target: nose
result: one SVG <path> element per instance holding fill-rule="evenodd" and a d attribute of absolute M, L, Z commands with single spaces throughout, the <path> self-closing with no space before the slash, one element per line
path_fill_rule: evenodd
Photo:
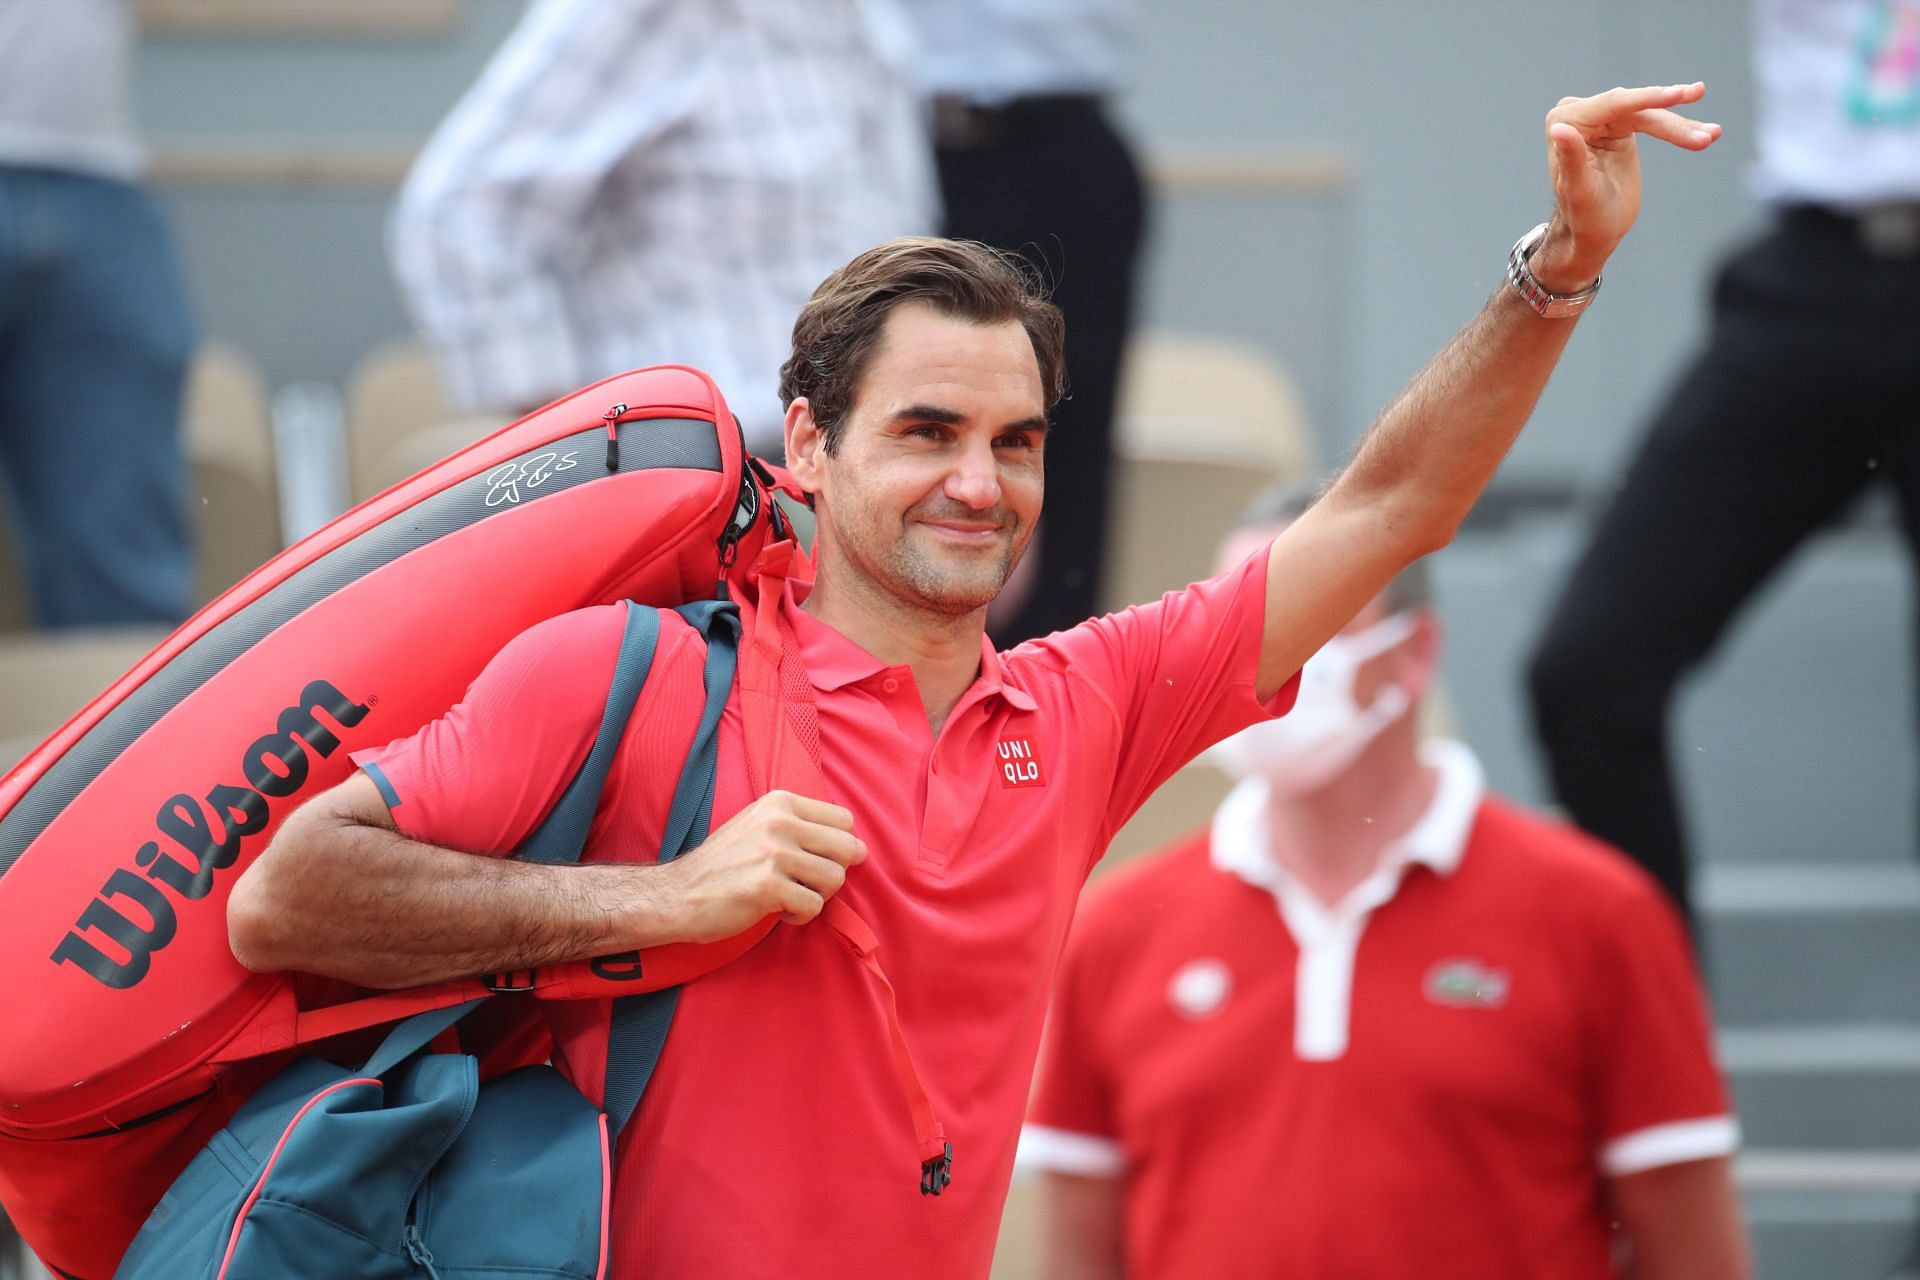
<path fill-rule="evenodd" d="M 990 440 L 981 439 L 969 441 L 955 458 L 943 489 L 948 498 L 973 510 L 988 510 L 997 506 L 1001 499 L 1000 480 L 997 461 Z"/>

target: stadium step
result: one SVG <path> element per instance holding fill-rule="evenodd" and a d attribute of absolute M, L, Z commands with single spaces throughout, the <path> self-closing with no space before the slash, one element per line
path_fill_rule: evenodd
<path fill-rule="evenodd" d="M 1920 1026 L 1881 1024 L 1800 1025 L 1728 1028 L 1719 1033 L 1720 1056 L 1733 1088 L 1748 1149 L 1836 1148 L 1880 1158 L 1899 1156 L 1912 1162 L 1920 1184 L 1920 1089 Z"/>
<path fill-rule="evenodd" d="M 1849 1023 L 1920 1024 L 1920 984 L 1910 976 L 1920 972 L 1920 867 L 1909 861 L 1867 862 L 1719 863 L 1703 867 L 1699 883 L 1707 966 L 1718 1024 L 1727 1027 Z"/>
<path fill-rule="evenodd" d="M 1755 1280 L 1878 1280 L 1889 1275 L 1912 1241 L 1915 1198 L 1911 1192 L 1750 1191 L 1744 1198 L 1755 1258 Z"/>

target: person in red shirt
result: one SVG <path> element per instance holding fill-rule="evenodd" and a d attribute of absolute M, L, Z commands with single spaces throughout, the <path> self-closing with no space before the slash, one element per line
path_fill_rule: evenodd
<path fill-rule="evenodd" d="M 976 1277 L 987 1274 L 1052 977 L 1080 886 L 1109 838 L 1158 783 L 1211 743 L 1286 708 L 1299 666 L 1402 566 L 1449 539 L 1535 404 L 1588 290 L 1638 213 L 1638 134 L 1702 151 L 1720 132 L 1674 112 L 1705 92 L 1697 83 L 1566 99 L 1547 116 L 1555 217 L 1515 249 L 1507 285 L 1382 417 L 1327 497 L 1281 539 L 1220 578 L 1001 654 L 984 639 L 984 612 L 1024 550 L 1040 512 L 1047 413 L 1062 391 L 1060 317 L 1011 262 L 975 244 L 914 239 L 879 245 L 827 279 L 800 314 L 782 381 L 788 468 L 816 500 L 815 574 L 785 601 L 816 694 L 825 795 L 747 794 L 738 706 L 720 724 L 721 775 L 710 838 L 675 862 L 651 864 L 664 808 L 644 691 L 588 844 L 588 865 L 552 868 L 496 857 L 532 829 L 590 745 L 615 658 L 609 612 L 589 609 L 539 625 L 506 647 L 448 717 L 360 759 L 363 770 L 293 815 L 234 888 L 228 916 L 235 956 L 255 970 L 299 970 L 389 988 L 731 936 L 772 913 L 789 922 L 735 963 L 687 986 L 655 1074 L 616 1154 L 612 1275 L 656 1277 Z M 914 1131 L 893 1069 L 887 996 L 828 930 L 810 924 L 838 893 L 874 928 L 897 999 L 897 1021 L 956 1154 L 952 1187 L 923 1197 Z M 581 1081 L 607 1034 L 587 1008 L 556 1023 L 557 1061 Z M 697 638 L 667 618 L 650 682 L 698 680 Z"/>
<path fill-rule="evenodd" d="M 1617 851 L 1489 794 L 1472 751 L 1457 741 L 1420 741 L 1415 721 L 1439 648 L 1421 563 L 1402 573 L 1305 667 L 1293 714 L 1251 727 L 1212 748 L 1213 761 L 1241 780 L 1203 829 L 1096 886 L 1072 929 L 1061 970 L 1018 1162 L 1041 1173 L 1049 1280 L 1137 1277 L 1386 1280 L 1431 1273 L 1485 1280 L 1601 1280 L 1616 1273 L 1616 1223 L 1635 1277 L 1744 1277 L 1748 1255 L 1729 1165 L 1739 1134 L 1712 1051 L 1706 1009 L 1680 918 L 1652 879 Z M 1269 541 L 1304 504 L 1269 494 L 1222 549 L 1231 558 Z"/>

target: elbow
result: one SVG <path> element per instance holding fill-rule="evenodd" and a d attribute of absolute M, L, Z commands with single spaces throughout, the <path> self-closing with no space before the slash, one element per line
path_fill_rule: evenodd
<path fill-rule="evenodd" d="M 1431 501 L 1417 493 L 1397 502 L 1388 502 L 1382 514 L 1391 535 L 1401 547 L 1408 563 L 1443 549 L 1452 543 L 1465 517 L 1465 511 L 1446 504 Z"/>
<path fill-rule="evenodd" d="M 289 967 L 280 961 L 283 914 L 275 903 L 278 898 L 274 863 L 279 842 L 277 838 L 234 885 L 227 903 L 226 917 L 229 945 L 234 958 L 243 968 L 255 973 L 277 972 Z"/>
<path fill-rule="evenodd" d="M 1389 547 L 1406 564 L 1451 545 L 1468 512 L 1465 506 L 1435 498 L 1432 494 L 1411 486 L 1367 489 L 1354 488 L 1343 480 L 1321 502 L 1337 506 L 1368 539 L 1383 547 Z"/>
<path fill-rule="evenodd" d="M 311 857 L 316 830 L 315 805 L 292 813 L 272 840 L 235 883 L 227 901 L 226 918 L 230 950 L 240 966 L 254 973 L 274 973 L 297 967 L 292 947 L 301 932 L 296 910 L 301 899 L 296 887 L 303 863 Z"/>

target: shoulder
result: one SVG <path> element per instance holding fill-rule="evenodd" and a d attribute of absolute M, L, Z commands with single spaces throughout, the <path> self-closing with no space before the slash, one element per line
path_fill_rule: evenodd
<path fill-rule="evenodd" d="M 1508 891 L 1525 895 L 1546 913 L 1583 921 L 1617 921 L 1621 916 L 1658 915 L 1671 909 L 1659 884 L 1625 853 L 1563 821 L 1490 793 L 1483 800 L 1471 835 L 1469 857 L 1480 861 L 1502 881 Z"/>
<path fill-rule="evenodd" d="M 611 661 L 620 647 L 628 625 L 631 606 L 624 602 L 577 609 L 548 618 L 520 633 L 502 649 L 496 661 L 539 664 L 553 664 L 571 661 Z M 687 622 L 672 610 L 656 610 L 660 622 L 655 654 L 670 655 L 700 643 L 700 637 Z"/>
<path fill-rule="evenodd" d="M 499 651 L 469 693 L 469 700 L 485 701 L 498 710 L 503 704 L 539 703 L 550 718 L 598 720 L 617 665 L 629 619 L 629 607 L 625 602 L 573 610 L 542 621 L 520 633 Z M 697 672 L 703 645 L 700 635 L 672 610 L 658 610 L 659 626 L 647 683 L 653 687 L 659 674 L 690 668 Z"/>
<path fill-rule="evenodd" d="M 611 604 L 573 610 L 541 621 L 523 631 L 504 647 L 496 661 L 540 662 L 608 655 L 619 646 L 625 628 L 627 609 L 624 604 Z"/>

